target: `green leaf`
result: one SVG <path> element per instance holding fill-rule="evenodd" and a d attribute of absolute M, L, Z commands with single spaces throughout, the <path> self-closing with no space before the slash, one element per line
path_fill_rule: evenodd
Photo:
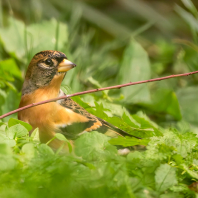
<path fill-rule="evenodd" d="M 12 147 L 16 146 L 16 141 L 12 139 L 6 138 L 8 139 L 6 139 L 3 141 L 1 142 L 4 143 L 10 147 Z"/>
<path fill-rule="evenodd" d="M 38 52 L 44 50 L 50 50 L 48 49 L 55 50 L 61 50 L 64 46 L 68 40 L 68 34 L 67 25 L 64 23 L 59 22 L 54 19 L 52 19 L 48 21 L 42 21 L 41 23 L 37 23 L 29 25 L 27 28 L 27 35 L 28 39 L 27 43 L 29 44 L 29 50 L 31 45 L 31 54 L 33 55 Z M 58 28 L 58 34 L 56 37 L 57 26 Z M 59 47 L 58 48 L 58 49 L 55 48 Z"/>
<path fill-rule="evenodd" d="M 136 121 L 127 111 L 125 111 L 122 116 L 122 119 L 129 125 L 134 127 L 135 128 L 140 128 L 141 124 Z"/>
<path fill-rule="evenodd" d="M 48 49 L 54 50 L 58 47 L 60 51 L 68 40 L 68 33 L 66 24 L 59 22 L 58 22 L 54 19 L 49 20 L 51 21 L 43 21 L 39 23 L 32 24 L 26 27 L 24 23 L 11 17 L 9 19 L 9 27 L 5 28 L 0 28 L 0 36 L 2 41 L 4 45 L 5 50 L 9 53 L 20 59 L 24 58 L 25 56 L 32 57 L 32 56 L 40 51 L 45 50 L 50 50 Z M 57 27 L 58 29 L 58 33 L 56 36 Z M 15 32 L 14 34 L 12 33 Z"/>
<path fill-rule="evenodd" d="M 147 53 L 146 52 L 141 46 L 141 45 L 134 40 L 132 40 L 129 44 L 123 55 L 123 59 L 118 75 L 119 80 L 120 84 L 150 79 L 151 75 L 150 74 L 150 65 Z M 137 103 L 146 102 L 150 101 L 150 95 L 149 91 L 148 86 L 147 84 L 143 84 L 141 85 L 131 86 L 120 89 L 125 98 L 124 101 L 127 103 Z"/>
<path fill-rule="evenodd" d="M 20 124 L 25 127 L 28 131 L 31 131 L 32 130 L 32 126 L 27 123 L 17 119 L 11 118 L 10 118 L 8 122 L 8 126 L 11 127 L 15 125 Z"/>
<path fill-rule="evenodd" d="M 183 157 L 181 155 L 177 154 L 175 155 L 172 156 L 172 157 L 178 166 L 179 165 L 183 163 Z"/>
<path fill-rule="evenodd" d="M 140 139 L 128 137 L 124 137 L 118 136 L 117 138 L 113 138 L 109 140 L 109 143 L 113 145 L 120 145 L 126 147 L 138 145 L 143 145 L 147 146 L 147 145 L 149 141 L 149 139 Z"/>
<path fill-rule="evenodd" d="M 7 81 L 4 83 L 12 90 L 16 92 L 17 90 L 15 86 L 11 83 Z"/>
<path fill-rule="evenodd" d="M 140 125 L 139 129 L 140 128 L 142 133 L 145 135 L 141 136 L 138 137 L 144 137 L 161 136 L 162 134 L 162 132 L 160 130 L 158 125 L 150 120 L 146 115 L 141 112 L 138 112 L 138 113 L 131 116 L 136 122 L 140 124 Z M 138 133 L 137 135 L 139 135 Z"/>
<path fill-rule="evenodd" d="M 36 153 L 36 151 L 35 147 L 33 143 L 28 143 L 24 145 L 23 146 L 21 150 L 22 153 L 26 155 L 24 156 L 28 159 L 31 159 L 35 157 Z"/>
<path fill-rule="evenodd" d="M 176 130 L 172 129 L 173 130 L 166 130 L 164 131 L 164 135 L 160 137 L 152 137 L 147 147 L 147 151 L 145 153 L 147 158 L 150 159 L 160 159 L 160 160 L 169 158 L 174 155 L 177 154 L 181 155 L 184 158 L 191 154 L 193 150 L 196 146 L 197 145 L 197 141 L 195 137 L 196 135 L 192 133 L 189 133 L 189 132 L 184 135 L 180 135 Z"/>
<path fill-rule="evenodd" d="M 68 85 L 62 84 L 61 83 L 61 88 L 60 88 L 67 96 L 67 94 L 71 94 L 72 92 L 71 93 L 71 89 Z"/>
<path fill-rule="evenodd" d="M 22 79 L 21 72 L 18 67 L 14 59 L 9 59 L 1 61 L 0 60 L 0 65 L 1 69 L 5 72 L 5 71 L 14 76 L 20 79 Z"/>
<path fill-rule="evenodd" d="M 114 102 L 107 102 L 104 100 L 100 100 L 99 99 L 98 104 L 102 104 L 104 108 L 106 114 L 110 117 L 115 116 L 122 117 L 124 113 L 128 112 L 127 111 L 125 107 L 123 107 L 123 105 L 112 103 Z"/>
<path fill-rule="evenodd" d="M 89 77 L 87 80 L 97 88 L 102 88 L 102 87 L 99 82 L 100 81 L 95 80 L 93 77 Z M 110 97 L 108 95 L 109 90 L 104 90 L 103 92 L 102 90 L 103 97 L 106 98 L 111 101 Z"/>
<path fill-rule="evenodd" d="M 2 114 L 7 113 L 13 110 L 17 109 L 20 101 L 21 95 L 21 93 L 16 92 L 12 90 L 9 90 L 7 93 L 6 100 L 5 98 L 5 103 L 1 106 Z M 4 118 L 3 117 L 3 121 L 8 121 L 11 117 L 13 118 L 17 118 L 17 114 L 13 114 L 11 115 Z"/>
<path fill-rule="evenodd" d="M 72 101 L 73 100 L 81 106 L 88 111 L 89 111 L 89 108 L 91 111 L 92 108 L 78 96 L 74 96 L 76 97 L 72 97 Z"/>
<path fill-rule="evenodd" d="M 17 136 L 18 138 L 29 135 L 29 133 L 27 129 L 23 126 L 20 124 L 16 124 L 16 125 L 9 127 L 8 132 L 7 130 L 8 134 L 8 137 L 12 139 L 15 139 Z"/>
<path fill-rule="evenodd" d="M 188 166 L 185 164 L 180 165 L 182 168 L 184 170 L 193 178 L 197 180 L 198 180 L 198 173 L 196 171 L 190 170 Z"/>
<path fill-rule="evenodd" d="M 68 139 L 63 135 L 60 133 L 56 133 L 55 136 L 56 138 L 62 141 L 67 142 L 69 149 L 70 154 L 72 151 L 72 146 Z"/>
<path fill-rule="evenodd" d="M 109 117 L 105 112 L 106 109 L 104 109 L 102 103 L 100 105 L 95 102 L 96 111 L 95 111 L 92 109 L 88 109 L 89 112 L 105 120 L 115 126 L 121 129 L 134 136 L 142 138 L 151 137 L 155 135 L 161 135 L 161 134 L 158 129 L 154 127 L 151 123 L 152 122 L 146 121 L 146 120 L 136 116 L 132 116 L 132 118 L 129 117 L 131 117 L 129 114 L 127 121 L 128 122 L 125 122 L 126 116 L 127 118 L 126 113 L 122 118 L 116 117 L 118 116 Z M 137 119 L 141 119 L 141 121 L 144 120 L 144 126 L 143 124 L 139 122 L 142 125 L 138 126 L 137 125 Z M 133 120 L 134 122 L 134 123 L 132 122 Z M 147 124 L 147 125 L 145 124 L 146 122 Z"/>
<path fill-rule="evenodd" d="M 174 168 L 167 164 L 161 164 L 159 168 L 158 167 L 155 173 L 156 190 L 159 192 L 162 192 L 166 190 L 172 186 L 177 184 L 178 182 L 177 180 L 175 168 Z"/>
<path fill-rule="evenodd" d="M 37 128 L 32 132 L 30 137 L 31 137 L 33 141 L 37 141 L 40 142 L 39 133 L 39 129 Z"/>
<path fill-rule="evenodd" d="M 16 163 L 15 159 L 10 156 L 1 156 L 0 158 L 0 162 L 1 166 L 0 167 L 0 171 L 8 171 L 14 169 L 16 165 Z"/>
<path fill-rule="evenodd" d="M 155 91 L 152 97 L 152 104 L 143 104 L 143 106 L 145 106 L 150 109 L 156 112 L 165 113 L 167 113 L 171 115 L 176 119 L 179 120 L 182 118 L 180 110 L 180 107 L 177 98 L 176 94 L 173 91 L 164 89 L 160 89 L 156 91 Z"/>
<path fill-rule="evenodd" d="M 179 193 L 165 193 L 167 194 L 160 195 L 160 197 L 158 198 L 184 198 L 184 196 Z"/>
<path fill-rule="evenodd" d="M 179 184 L 174 186 L 170 188 L 171 191 L 176 193 L 180 193 L 180 196 L 177 196 L 175 197 L 184 198 L 186 194 L 188 196 L 190 197 L 193 197 L 194 195 L 193 191 L 190 190 L 189 186 L 184 183 L 179 183 Z"/>
<path fill-rule="evenodd" d="M 0 87 L 5 87 L 6 82 L 9 81 L 14 81 L 14 79 L 12 75 L 10 73 L 0 69 L 0 75 L 1 77 L 0 78 L 1 82 Z"/>
<path fill-rule="evenodd" d="M 197 87 L 186 87 L 188 88 L 183 88 L 178 90 L 177 93 L 177 98 L 178 98 L 181 109 L 182 118 L 188 122 L 197 126 L 198 126 L 197 118 L 198 116 L 198 105 L 197 101 L 198 89 Z"/>
<path fill-rule="evenodd" d="M 2 143 L 0 143 L 0 154 L 8 155 L 12 155 L 12 151 L 10 147 L 6 144 Z"/>
<path fill-rule="evenodd" d="M 108 109 L 103 107 L 103 103 L 99 104 L 96 101 L 95 104 L 95 108 L 91 108 L 88 104 L 84 102 L 78 97 L 74 97 L 74 99 L 77 103 L 83 107 L 90 113 L 100 118 L 101 118 L 115 126 L 125 131 L 130 134 L 140 138 L 151 137 L 155 135 L 161 135 L 161 132 L 157 129 L 157 125 L 156 124 L 154 125 L 145 115 L 141 115 L 142 117 L 136 115 L 130 116 L 128 113 L 128 117 L 125 112 L 125 114 L 123 114 L 122 118 L 120 118 L 116 116 L 111 117 L 105 113 L 109 111 L 112 116 L 111 109 Z"/>
<path fill-rule="evenodd" d="M 6 133 L 2 133 L 1 131 L 0 136 L 0 143 L 4 143 L 10 147 L 14 147 L 16 145 L 16 141 L 13 139 L 15 134 L 11 133 L 12 134 L 9 134 L 9 130 L 7 130 Z"/>
<path fill-rule="evenodd" d="M 54 152 L 48 145 L 44 144 L 40 144 L 38 147 L 39 154 L 44 155 L 44 156 L 47 155 L 54 155 Z"/>
<path fill-rule="evenodd" d="M 1 166 L 0 167 L 0 171 L 7 171 L 15 168 L 16 164 L 16 162 L 14 158 L 13 157 L 12 150 L 9 145 L 4 143 L 0 143 L 0 162 Z"/>
<path fill-rule="evenodd" d="M 9 27 L 5 28 L 0 27 L 0 36 L 2 41 L 4 45 L 5 50 L 11 54 L 15 54 L 16 57 L 21 58 L 25 55 L 25 39 L 24 41 L 25 35 L 25 27 L 24 23 L 11 17 L 9 19 Z M 15 32 L 14 34 L 12 33 Z"/>
<path fill-rule="evenodd" d="M 56 133 L 55 136 L 56 138 L 62 141 L 68 141 L 66 137 L 60 133 Z"/>
<path fill-rule="evenodd" d="M 75 142 L 75 151 L 76 155 L 83 157 L 83 159 L 85 159 L 91 161 L 98 161 L 106 159 L 110 157 L 111 155 L 114 156 L 118 153 L 117 152 L 116 148 L 108 143 L 109 137 L 106 136 L 97 132 L 93 131 L 94 132 L 88 132 L 81 135 Z"/>
<path fill-rule="evenodd" d="M 0 89 L 0 96 L 2 96 L 5 100 L 6 96 L 6 92 Z"/>

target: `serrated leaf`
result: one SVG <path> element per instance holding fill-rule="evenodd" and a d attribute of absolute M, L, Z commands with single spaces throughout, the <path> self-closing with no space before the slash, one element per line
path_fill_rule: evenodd
<path fill-rule="evenodd" d="M 76 97 L 72 97 L 72 101 L 73 100 L 81 106 L 88 111 L 91 110 L 91 107 L 78 96 L 74 96 Z"/>
<path fill-rule="evenodd" d="M 9 138 L 13 139 L 17 137 L 21 137 L 29 135 L 29 133 L 27 129 L 23 126 L 20 124 L 16 124 L 16 125 L 9 127 L 8 132 L 7 130 Z"/>
<path fill-rule="evenodd" d="M 109 137 L 106 136 L 97 132 L 93 131 L 94 132 L 88 132 L 84 134 L 81 135 L 75 142 L 75 151 L 76 155 L 80 156 L 87 160 L 94 161 L 103 160 L 112 155 L 114 156 L 117 152 L 116 148 L 108 143 Z"/>
<path fill-rule="evenodd" d="M 162 192 L 166 190 L 172 186 L 176 185 L 178 182 L 177 180 L 175 168 L 174 168 L 167 164 L 161 164 L 159 168 L 158 167 L 155 173 L 156 190 L 159 192 Z"/>
<path fill-rule="evenodd" d="M 151 123 L 153 122 L 147 120 L 144 118 L 139 117 L 136 115 L 135 115 L 130 118 L 129 117 L 127 118 L 127 114 L 123 115 L 123 118 L 115 116 L 111 117 L 110 117 L 104 112 L 112 110 L 104 108 L 102 103 L 98 104 L 99 103 L 95 102 L 95 107 L 93 108 L 91 108 L 88 104 L 83 101 L 78 97 L 74 97 L 74 99 L 78 104 L 82 106 L 90 113 L 100 118 L 101 118 L 115 126 L 125 131 L 130 134 L 140 138 L 151 137 L 155 135 L 161 135 L 161 132 L 155 127 L 158 126 Z M 139 126 L 136 124 L 140 123 L 140 125 Z M 127 120 L 127 122 L 125 122 L 125 120 L 126 118 Z M 134 119 L 134 123 L 132 122 Z M 134 118 L 135 116 L 135 120 Z M 138 119 L 138 123 L 137 121 Z"/>
<path fill-rule="evenodd" d="M 104 109 L 102 104 L 103 103 L 99 104 L 95 102 L 95 106 L 96 110 L 94 112 L 94 109 L 88 109 L 89 112 L 105 120 L 115 126 L 130 134 L 141 138 L 152 137 L 152 136 L 161 134 L 152 124 L 147 121 L 149 127 L 144 126 L 138 127 L 132 127 L 137 125 L 131 124 L 129 125 L 123 118 L 115 117 L 117 116 L 110 117 L 105 113 L 105 109 Z M 123 117 L 126 119 L 126 116 Z M 133 115 L 132 118 L 134 118 Z M 129 123 L 129 120 L 128 121 Z"/>
<path fill-rule="evenodd" d="M 188 186 L 186 184 L 180 183 L 179 184 L 174 186 L 169 189 L 174 192 L 177 192 L 180 193 L 178 192 L 182 193 L 186 192 L 190 190 Z"/>
<path fill-rule="evenodd" d="M 177 154 L 181 155 L 184 158 L 191 154 L 193 150 L 196 146 L 197 145 L 197 141 L 195 137 L 195 134 L 191 133 L 187 133 L 184 135 L 180 135 L 176 130 L 172 129 L 173 130 L 165 130 L 163 136 L 159 137 L 152 137 L 147 147 L 147 151 L 145 153 L 147 158 L 150 159 L 160 159 L 160 160 L 169 158 L 169 157 L 174 155 Z"/>
<path fill-rule="evenodd" d="M 16 145 L 16 141 L 12 138 L 11 139 L 9 138 L 9 134 L 5 133 L 0 133 L 0 143 L 4 143 L 10 147 L 14 147 Z M 10 136 L 14 136 L 15 135 L 11 135 L 10 133 Z"/>
<path fill-rule="evenodd" d="M 140 128 L 141 126 L 141 124 L 136 121 L 128 112 L 124 112 L 122 116 L 122 118 L 126 123 L 135 128 Z"/>

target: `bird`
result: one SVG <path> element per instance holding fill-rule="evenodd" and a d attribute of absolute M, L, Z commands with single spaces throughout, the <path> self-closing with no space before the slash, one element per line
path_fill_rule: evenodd
<path fill-rule="evenodd" d="M 56 151 L 64 142 L 54 137 L 57 132 L 62 134 L 73 143 L 74 140 L 84 133 L 94 131 L 96 131 L 108 134 L 109 133 L 115 134 L 115 136 L 133 136 L 128 133 L 112 125 L 104 120 L 93 115 L 86 111 L 85 109 L 68 97 L 67 98 L 33 107 L 18 112 L 18 119 L 28 123 L 32 126 L 32 130 L 29 133 L 31 134 L 34 129 L 39 128 L 39 136 L 41 143 L 46 143 L 50 141 L 49 146 Z M 22 94 L 19 106 L 19 108 L 34 103 L 66 95 L 60 88 L 62 82 L 69 70 L 76 67 L 76 64 L 69 61 L 65 54 L 59 51 L 49 50 L 45 50 L 34 55 L 28 66 L 24 82 L 22 88 Z"/>

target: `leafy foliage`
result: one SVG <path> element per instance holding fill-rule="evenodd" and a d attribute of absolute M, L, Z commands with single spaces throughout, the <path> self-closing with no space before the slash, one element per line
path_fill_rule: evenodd
<path fill-rule="evenodd" d="M 0 197 L 69 197 L 73 198 L 86 197 L 100 197 L 161 198 L 184 197 L 189 198 L 198 196 L 198 154 L 197 89 L 198 77 L 195 75 L 188 78 L 180 78 L 146 84 L 72 98 L 91 113 L 105 120 L 111 124 L 141 139 L 126 137 L 110 137 L 95 131 L 82 134 L 73 144 L 62 135 L 58 133 L 54 137 L 68 145 L 68 153 L 62 153 L 62 147 L 55 151 L 48 146 L 51 140 L 45 144 L 41 143 L 39 139 L 39 130 L 35 129 L 29 136 L 32 126 L 17 119 L 17 115 L 12 115 L 0 121 Z M 197 63 L 198 41 L 197 33 L 198 29 L 197 22 L 198 12 L 196 6 L 189 0 L 182 0 L 183 6 L 175 5 L 174 9 L 178 15 L 172 14 L 173 20 L 169 20 L 151 6 L 141 1 L 118 1 L 124 10 L 120 10 L 112 0 L 101 1 L 75 1 L 71 0 L 27 1 L 16 0 L 17 4 L 12 4 L 7 8 L 3 1 L 4 11 L 0 14 L 5 20 L 0 20 L 0 114 L 4 114 L 18 107 L 25 71 L 32 56 L 39 51 L 48 49 L 63 51 L 71 61 L 77 64 L 76 68 L 68 72 L 61 87 L 64 92 L 68 93 L 147 79 L 178 73 L 194 71 L 198 69 Z M 176 44 L 171 41 L 177 29 L 188 36 L 188 40 L 180 39 L 175 39 Z M 120 155 L 125 146 L 131 151 L 125 155 Z M 10 16 L 11 6 L 21 20 L 14 16 Z M 96 5 L 105 6 L 104 10 L 96 9 Z M 27 5 L 30 9 L 21 9 Z M 137 16 L 134 10 L 141 16 Z M 22 7 L 19 11 L 17 6 Z"/>
<path fill-rule="evenodd" d="M 111 139 L 104 135 L 97 132 L 85 133 L 78 138 L 75 143 L 75 152 L 76 156 L 70 155 L 60 155 L 45 144 L 41 144 L 38 140 L 34 140 L 36 133 L 28 137 L 28 130 L 21 124 L 10 120 L 11 126 L 5 124 L 1 126 L 0 147 L 1 162 L 0 191 L 1 197 L 5 193 L 11 197 L 15 191 L 21 197 L 21 191 L 29 197 L 43 197 L 50 191 L 51 197 L 69 194 L 69 197 L 77 197 L 92 196 L 105 197 L 112 196 L 113 193 L 117 197 L 121 196 L 128 197 L 132 194 L 135 197 L 144 196 L 148 193 L 150 197 L 155 197 L 165 192 L 174 195 L 181 195 L 192 194 L 192 192 L 186 188 L 193 180 L 198 178 L 197 168 L 196 166 L 198 159 L 198 139 L 194 134 L 189 132 L 182 134 L 174 129 L 170 129 L 164 132 L 163 136 L 154 136 L 148 140 L 144 139 L 139 141 L 148 144 L 146 151 L 137 151 L 131 152 L 126 158 L 118 155 L 116 147 L 109 143 L 117 140 L 118 144 L 123 142 L 125 138 Z M 133 145 L 133 140 L 128 138 L 128 143 L 123 146 L 129 146 Z M 11 190 L 8 194 L 6 186 L 8 183 Z M 183 183 L 183 187 L 179 186 Z"/>

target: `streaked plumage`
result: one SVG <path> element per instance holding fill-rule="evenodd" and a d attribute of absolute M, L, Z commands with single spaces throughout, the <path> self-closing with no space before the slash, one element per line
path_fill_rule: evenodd
<path fill-rule="evenodd" d="M 22 111 L 18 113 L 18 118 L 32 125 L 33 129 L 39 127 L 39 134 L 41 142 L 45 143 L 54 137 L 54 134 L 58 132 L 61 133 L 71 140 L 76 138 L 82 133 L 91 131 L 96 130 L 103 133 L 107 131 L 116 135 L 124 135 L 132 136 L 101 119 L 89 113 L 83 108 L 71 99 L 67 98 L 59 101 L 49 103 L 33 107 Z M 25 78 L 22 91 L 22 96 L 19 108 L 29 104 L 34 103 L 64 95 L 64 94 L 60 88 L 61 83 L 65 76 L 66 72 L 76 66 L 76 65 L 69 61 L 68 61 L 66 56 L 61 52 L 49 50 L 37 53 L 30 62 Z M 52 148 L 56 149 L 63 143 L 59 140 L 55 139 L 50 144 Z"/>

